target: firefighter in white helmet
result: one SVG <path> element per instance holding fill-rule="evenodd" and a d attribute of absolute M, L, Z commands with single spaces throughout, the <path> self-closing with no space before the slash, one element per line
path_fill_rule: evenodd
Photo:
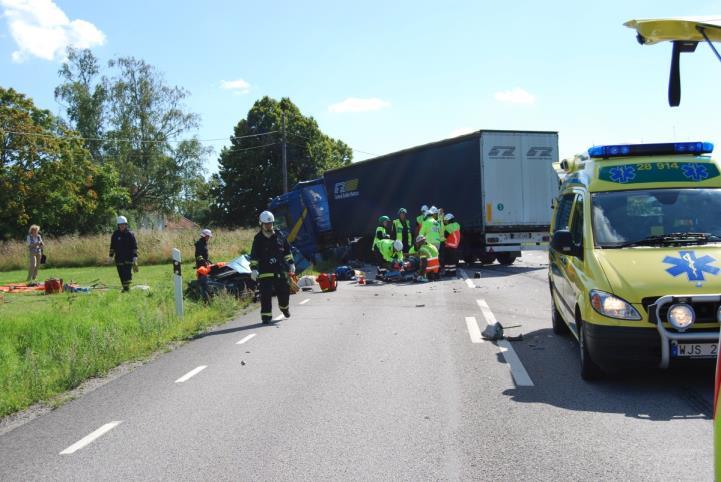
<path fill-rule="evenodd" d="M 283 234 L 273 228 L 274 216 L 270 211 L 263 211 L 259 217 L 260 231 L 254 238 L 250 255 L 250 263 L 253 279 L 258 281 L 261 303 L 261 315 L 262 323 L 269 324 L 272 320 L 272 295 L 274 289 L 277 296 L 279 308 L 286 318 L 290 318 L 289 303 L 289 293 L 290 275 L 295 274 L 295 266 L 289 243 Z"/>
<path fill-rule="evenodd" d="M 115 263 L 122 286 L 122 291 L 125 292 L 129 291 L 132 278 L 132 272 L 137 270 L 137 243 L 134 234 L 129 230 L 126 216 L 118 216 L 116 220 L 117 228 L 113 233 L 111 239 L 109 254 L 111 261 L 114 259 Z"/>
<path fill-rule="evenodd" d="M 196 268 L 212 264 L 209 258 L 208 245 L 209 240 L 213 236 L 211 230 L 206 228 L 201 230 L 200 234 L 200 238 L 195 242 L 195 252 Z"/>

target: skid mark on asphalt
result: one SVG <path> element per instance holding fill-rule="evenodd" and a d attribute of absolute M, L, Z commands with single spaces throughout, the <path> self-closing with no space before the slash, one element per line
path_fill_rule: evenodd
<path fill-rule="evenodd" d="M 176 380 L 175 383 L 182 383 L 188 380 L 206 368 L 208 367 L 206 366 L 200 366 L 192 370 Z"/>
<path fill-rule="evenodd" d="M 67 455 L 72 454 L 93 442 L 95 440 L 119 425 L 123 421 L 113 421 L 102 426 L 96 430 L 72 445 L 60 452 L 60 455 Z"/>
<path fill-rule="evenodd" d="M 250 334 L 248 335 L 236 343 L 238 345 L 239 345 L 243 344 L 251 339 L 257 335 L 255 334 Z"/>
<path fill-rule="evenodd" d="M 498 348 L 504 359 L 509 366 L 514 380 L 517 386 L 535 386 L 521 361 L 510 342 L 504 339 L 496 341 Z M 493 326 L 497 321 L 486 301 L 478 298 L 477 303 L 487 324 Z"/>

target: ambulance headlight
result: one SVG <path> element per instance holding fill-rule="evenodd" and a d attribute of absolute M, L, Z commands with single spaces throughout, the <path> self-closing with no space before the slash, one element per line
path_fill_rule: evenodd
<path fill-rule="evenodd" d="M 684 331 L 694 323 L 695 319 L 695 313 L 693 309 L 689 304 L 682 303 L 672 305 L 669 309 L 667 317 L 670 324 L 679 331 Z"/>
<path fill-rule="evenodd" d="M 605 316 L 618 319 L 633 320 L 641 320 L 641 316 L 635 308 L 631 304 L 620 298 L 605 292 L 597 290 L 591 290 L 590 294 L 591 304 L 595 311 Z"/>

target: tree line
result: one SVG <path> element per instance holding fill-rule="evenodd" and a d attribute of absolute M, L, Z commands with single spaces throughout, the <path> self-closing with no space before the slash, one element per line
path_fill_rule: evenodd
<path fill-rule="evenodd" d="M 287 97 L 280 100 L 265 97 L 257 100 L 247 114 L 234 127 L 229 146 L 222 149 L 218 155 L 219 171 L 209 176 L 203 164 L 214 153 L 195 134 L 200 124 L 200 115 L 188 111 L 185 101 L 191 93 L 181 87 L 168 85 L 160 70 L 140 59 L 121 57 L 109 60 L 103 68 L 91 51 L 70 48 L 59 72 L 60 83 L 53 92 L 65 115 L 58 116 L 36 106 L 32 99 L 17 90 L 0 86 L 0 240 L 21 237 L 31 224 L 40 224 L 47 234 L 84 234 L 105 231 L 113 227 L 113 218 L 117 213 L 182 215 L 204 226 L 235 227 L 253 225 L 271 197 L 282 193 L 281 121 L 285 115 L 289 185 L 319 176 L 324 170 L 350 164 L 353 152 L 346 144 L 323 133 L 314 119 L 304 115 Z"/>

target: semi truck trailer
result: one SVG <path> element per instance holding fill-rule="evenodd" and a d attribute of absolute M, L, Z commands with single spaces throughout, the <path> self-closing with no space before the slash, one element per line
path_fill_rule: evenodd
<path fill-rule="evenodd" d="M 400 207 L 406 208 L 413 223 L 421 205 L 443 207 L 446 213 L 452 213 L 462 228 L 461 250 L 464 261 L 511 264 L 525 249 L 544 249 L 548 246 L 552 199 L 558 194 L 559 180 L 552 164 L 558 160 L 558 132 L 481 130 L 473 133 L 396 152 L 328 171 L 320 179 L 298 184 L 291 192 L 273 199 L 269 207 L 281 221 L 290 239 L 305 256 L 311 256 L 328 246 L 354 243 L 362 254 L 367 244 L 368 254 L 379 216 L 384 215 L 395 218 Z"/>

